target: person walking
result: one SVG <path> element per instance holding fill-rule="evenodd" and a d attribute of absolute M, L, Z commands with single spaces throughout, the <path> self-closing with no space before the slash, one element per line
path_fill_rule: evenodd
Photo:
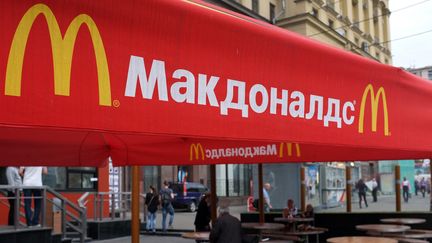
<path fill-rule="evenodd" d="M 7 181 L 9 186 L 16 187 L 21 187 L 22 185 L 22 180 L 19 174 L 19 171 L 18 167 L 7 167 L 6 172 Z M 8 221 L 8 225 L 15 225 L 14 215 L 15 211 L 15 204 L 16 196 L 18 196 L 14 193 L 22 190 L 16 190 L 15 188 L 7 191 L 7 195 L 10 207 L 9 208 Z M 19 211 L 19 207 L 17 210 Z"/>
<path fill-rule="evenodd" d="M 402 184 L 403 196 L 405 202 L 408 202 L 409 197 L 410 185 L 409 181 L 404 176 Z"/>
<path fill-rule="evenodd" d="M 146 195 L 145 201 L 145 205 L 147 206 L 148 215 L 147 216 L 147 222 L 146 227 L 147 231 L 155 233 L 156 231 L 156 214 L 158 207 L 159 203 L 159 199 L 155 189 L 151 184 L 149 187 L 149 191 Z"/>
<path fill-rule="evenodd" d="M 241 223 L 237 218 L 230 215 L 229 210 L 228 202 L 221 202 L 219 209 L 219 216 L 215 224 L 210 233 L 209 238 L 211 243 L 242 243 L 242 234 Z"/>
<path fill-rule="evenodd" d="M 359 207 L 362 208 L 362 200 L 364 200 L 364 203 L 367 208 L 368 206 L 368 204 L 366 198 L 366 193 L 367 187 L 363 180 L 361 179 L 360 178 L 357 184 L 358 193 L 359 199 Z"/>
<path fill-rule="evenodd" d="M 415 196 L 419 195 L 418 194 L 419 188 L 420 190 L 420 185 L 418 180 L 417 177 L 414 181 Z"/>
<path fill-rule="evenodd" d="M 174 198 L 173 190 L 168 187 L 169 183 L 166 181 L 163 182 L 163 187 L 160 191 L 159 195 L 162 208 L 162 231 L 165 232 L 167 231 L 166 226 L 166 218 L 168 213 L 170 216 L 168 227 L 172 229 L 172 225 L 174 218 L 174 209 L 172 205 L 172 201 Z"/>
<path fill-rule="evenodd" d="M 377 202 L 377 198 L 378 184 L 375 178 L 373 178 L 372 181 L 371 186 L 372 184 L 372 190 L 373 202 Z"/>
<path fill-rule="evenodd" d="M 26 221 L 28 227 L 40 226 L 39 221 L 41 205 L 42 198 L 41 189 L 36 188 L 34 189 L 23 189 L 24 197 L 24 204 Z M 20 173 L 23 177 L 23 186 L 42 187 L 42 174 L 48 174 L 47 167 L 37 166 L 39 167 L 20 167 Z M 33 196 L 34 208 L 33 213 L 31 208 L 32 200 L 31 200 Z"/>
<path fill-rule="evenodd" d="M 264 204 L 264 211 L 266 212 L 270 212 L 270 209 L 272 209 L 272 206 L 270 200 L 269 192 L 271 189 L 271 184 L 269 183 L 265 183 L 263 186 L 263 190 Z"/>
<path fill-rule="evenodd" d="M 426 189 L 427 185 L 427 183 L 424 177 L 423 176 L 420 182 L 420 190 L 422 194 L 423 198 L 425 198 Z"/>

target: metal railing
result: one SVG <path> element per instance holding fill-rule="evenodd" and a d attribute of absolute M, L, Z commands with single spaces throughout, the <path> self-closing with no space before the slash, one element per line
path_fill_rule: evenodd
<path fill-rule="evenodd" d="M 41 190 L 41 197 L 29 197 L 41 200 L 41 227 L 47 227 L 46 218 L 47 202 L 53 204 L 53 209 L 58 210 L 61 214 L 61 219 L 62 239 L 66 239 L 69 234 L 76 232 L 79 234 L 80 242 L 84 243 L 87 235 L 87 217 L 85 208 L 81 208 L 70 201 L 62 195 L 51 188 L 47 186 L 35 187 L 23 186 L 19 187 L 13 186 L 6 186 L 0 185 L 0 190 L 7 191 L 13 191 L 15 195 L 14 197 L 0 196 L 0 199 L 14 199 L 15 206 L 14 209 L 14 228 L 17 229 L 22 228 L 21 223 L 22 223 L 21 218 L 26 216 L 21 213 L 21 199 L 26 199 L 27 197 L 22 196 L 21 192 L 26 189 Z M 73 232 L 67 230 L 69 229 Z"/>
<path fill-rule="evenodd" d="M 125 219 L 129 217 L 131 212 L 131 192 L 86 192 L 77 200 L 80 207 L 86 209 L 89 202 L 93 204 L 93 220 L 98 221 L 109 219 L 113 220 L 118 218 Z M 140 194 L 140 205 L 143 205 L 142 214 L 142 222 L 146 222 L 146 211 L 144 207 L 145 194 Z M 108 202 L 109 208 L 109 217 L 104 217 L 104 208 Z"/>

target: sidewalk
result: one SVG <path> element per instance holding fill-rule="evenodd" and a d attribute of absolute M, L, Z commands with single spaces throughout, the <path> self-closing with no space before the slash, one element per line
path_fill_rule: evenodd
<path fill-rule="evenodd" d="M 378 197 L 378 202 L 372 202 L 372 196 L 367 196 L 368 207 L 366 209 L 364 202 L 362 202 L 362 207 L 360 210 L 358 202 L 352 202 L 352 212 L 395 212 L 396 208 L 396 202 L 395 195 L 382 195 Z M 424 199 L 420 194 L 416 197 L 413 193 L 412 196 L 407 203 L 403 201 L 403 197 L 401 200 L 401 208 L 402 212 L 429 212 L 430 204 L 430 195 L 426 195 Z M 317 210 L 315 212 L 346 212 L 346 205 L 343 205 L 339 207 Z"/>

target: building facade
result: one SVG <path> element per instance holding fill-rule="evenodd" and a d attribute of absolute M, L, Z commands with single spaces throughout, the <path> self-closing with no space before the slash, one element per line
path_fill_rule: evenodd
<path fill-rule="evenodd" d="M 390 13 L 388 5 L 389 0 L 345 0 L 341 1 L 331 0 L 220 0 L 218 1 L 214 0 L 210 2 L 222 2 L 227 4 L 232 7 L 237 7 L 237 11 L 248 15 L 274 24 L 280 27 L 297 33 L 338 48 L 344 49 L 375 60 L 382 63 L 388 64 L 392 64 L 390 41 L 390 32 L 389 21 Z"/>
<path fill-rule="evenodd" d="M 417 76 L 421 77 L 425 79 L 432 80 L 432 66 L 425 66 L 427 67 L 417 68 L 408 68 L 407 71 Z"/>

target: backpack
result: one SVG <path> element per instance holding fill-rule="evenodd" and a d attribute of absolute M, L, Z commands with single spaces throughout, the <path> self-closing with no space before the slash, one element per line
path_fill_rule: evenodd
<path fill-rule="evenodd" d="M 170 190 L 165 190 L 161 191 L 161 198 L 162 204 L 167 204 L 171 203 L 172 197 L 171 199 L 171 194 Z"/>

